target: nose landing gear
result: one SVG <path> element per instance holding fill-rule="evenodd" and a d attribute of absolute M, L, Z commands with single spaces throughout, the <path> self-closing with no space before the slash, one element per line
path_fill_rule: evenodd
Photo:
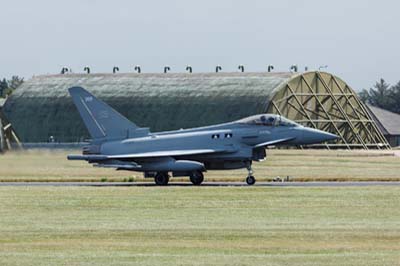
<path fill-rule="evenodd" d="M 250 161 L 247 165 L 248 175 L 246 179 L 246 183 L 249 185 L 254 185 L 256 181 L 255 177 L 253 175 L 253 171 L 251 166 L 251 162 Z"/>
<path fill-rule="evenodd" d="M 246 183 L 249 185 L 254 185 L 256 181 L 255 177 L 253 176 L 248 176 L 246 179 Z"/>

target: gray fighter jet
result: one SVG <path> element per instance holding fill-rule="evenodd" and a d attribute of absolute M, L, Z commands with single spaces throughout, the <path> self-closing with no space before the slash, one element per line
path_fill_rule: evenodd
<path fill-rule="evenodd" d="M 123 170 L 143 172 L 145 177 L 154 178 L 156 185 L 167 185 L 170 177 L 169 172 L 174 176 L 189 176 L 191 182 L 195 185 L 200 185 L 204 179 L 203 172 L 210 170 L 219 170 L 247 168 L 248 174 L 246 181 L 248 185 L 253 185 L 256 181 L 253 175 L 252 166 L 252 161 L 263 161 L 266 157 L 265 147 L 273 145 L 300 145 L 324 142 L 338 138 L 337 136 L 323 131 L 302 126 L 281 116 L 273 114 L 262 114 L 256 115 L 232 122 L 196 128 L 162 132 L 151 133 L 148 128 L 142 128 L 133 123 L 109 106 L 95 97 L 87 91 L 80 87 L 73 87 L 68 90 L 92 138 L 88 146 L 83 147 L 83 155 L 69 155 L 68 160 L 85 160 L 97 167 L 109 167 Z"/>

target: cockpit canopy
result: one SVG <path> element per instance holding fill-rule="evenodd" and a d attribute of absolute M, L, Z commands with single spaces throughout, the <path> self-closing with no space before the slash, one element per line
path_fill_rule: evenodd
<path fill-rule="evenodd" d="M 295 127 L 300 125 L 282 116 L 273 114 L 259 114 L 261 115 L 256 115 L 242 119 L 238 121 L 239 123 L 255 125 L 272 126 L 276 126 Z"/>

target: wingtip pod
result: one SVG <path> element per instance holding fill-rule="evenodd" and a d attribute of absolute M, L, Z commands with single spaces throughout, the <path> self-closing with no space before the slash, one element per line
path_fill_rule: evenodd
<path fill-rule="evenodd" d="M 81 155 L 67 155 L 67 159 L 70 160 L 84 160 L 83 156 Z"/>
<path fill-rule="evenodd" d="M 98 161 L 107 160 L 108 158 L 107 156 L 101 155 L 68 155 L 67 158 L 69 160 L 77 160 L 94 161 Z"/>

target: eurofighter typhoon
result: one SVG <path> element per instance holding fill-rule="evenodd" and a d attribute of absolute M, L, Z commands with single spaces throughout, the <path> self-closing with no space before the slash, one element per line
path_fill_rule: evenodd
<path fill-rule="evenodd" d="M 279 115 L 271 114 L 260 114 L 227 123 L 195 128 L 153 133 L 147 128 L 142 128 L 130 121 L 115 110 L 80 87 L 73 87 L 68 90 L 79 113 L 92 138 L 88 146 L 83 147 L 83 155 L 69 155 L 68 160 L 84 160 L 99 167 L 109 167 L 123 170 L 143 172 L 145 177 L 154 178 L 156 185 L 168 185 L 170 174 L 174 177 L 188 176 L 194 185 L 200 185 L 204 179 L 203 172 L 210 170 L 221 170 L 246 168 L 249 172 L 246 179 L 247 185 L 253 185 L 256 181 L 252 169 L 252 162 L 263 161 L 266 157 L 265 147 L 273 145 L 300 145 L 318 143 L 336 139 L 336 135 L 315 129 L 302 126 Z"/>

